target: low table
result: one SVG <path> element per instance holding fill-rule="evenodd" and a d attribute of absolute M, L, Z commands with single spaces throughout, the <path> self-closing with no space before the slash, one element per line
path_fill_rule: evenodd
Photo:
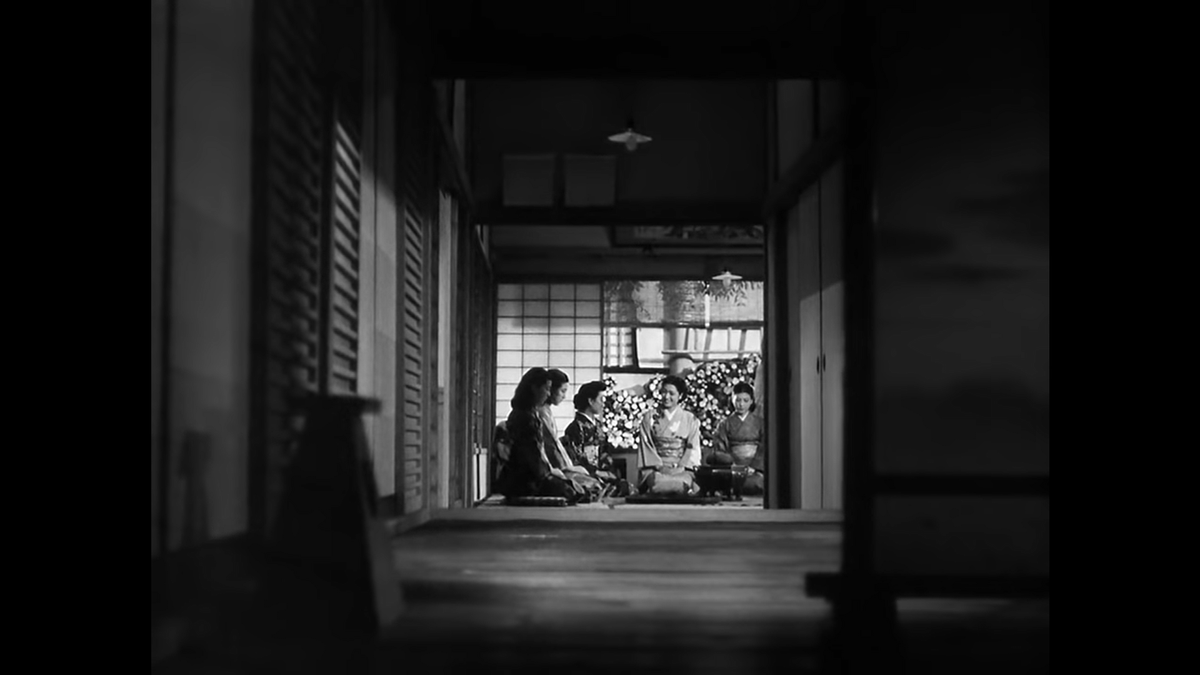
<path fill-rule="evenodd" d="M 614 463 L 619 467 L 623 467 L 623 475 L 617 476 L 628 481 L 630 485 L 636 488 L 638 484 L 639 471 L 638 464 L 638 454 L 636 450 L 631 449 L 617 448 L 612 451 L 611 456 Z M 619 475 L 622 472 L 616 471 Z"/>
<path fill-rule="evenodd" d="M 730 501 L 742 501 L 742 491 L 746 478 L 750 474 L 747 466 L 717 466 L 703 465 L 694 470 L 696 482 L 700 487 L 700 496 L 705 497 L 719 495 L 724 499 Z"/>

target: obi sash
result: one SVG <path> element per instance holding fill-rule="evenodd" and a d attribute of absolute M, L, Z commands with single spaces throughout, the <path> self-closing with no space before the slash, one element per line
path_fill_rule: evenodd
<path fill-rule="evenodd" d="M 741 464 L 747 464 L 753 460 L 757 452 L 759 444 L 756 442 L 731 443 L 730 450 L 735 459 L 736 463 Z"/>
<path fill-rule="evenodd" d="M 685 453 L 685 439 L 677 436 L 655 436 L 654 439 L 657 453 L 664 462 L 677 463 L 681 460 Z"/>

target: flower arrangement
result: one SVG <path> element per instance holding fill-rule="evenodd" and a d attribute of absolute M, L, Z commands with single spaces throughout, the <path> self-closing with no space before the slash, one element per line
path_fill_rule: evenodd
<path fill-rule="evenodd" d="M 653 400 L 640 392 L 624 390 L 617 390 L 615 381 L 611 377 L 604 380 L 609 393 L 605 401 L 605 413 L 604 426 L 607 433 L 609 443 L 618 448 L 636 448 L 641 421 L 645 413 L 653 404 Z M 662 376 L 656 376 L 660 381 Z"/>
<path fill-rule="evenodd" d="M 701 424 L 702 446 L 706 450 L 712 446 L 712 437 L 718 424 L 732 411 L 731 399 L 733 387 L 743 381 L 753 385 L 760 357 L 752 355 L 744 358 L 706 362 L 684 377 L 688 391 L 682 402 L 683 407 L 695 415 Z M 609 393 L 605 405 L 605 427 L 609 441 L 615 448 L 636 449 L 642 417 L 660 401 L 659 391 L 664 375 L 659 374 L 652 377 L 643 387 L 643 391 L 617 390 L 615 381 L 610 377 L 605 380 Z"/>

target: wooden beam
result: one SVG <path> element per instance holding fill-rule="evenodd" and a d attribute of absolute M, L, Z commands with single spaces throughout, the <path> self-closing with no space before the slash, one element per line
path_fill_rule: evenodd
<path fill-rule="evenodd" d="M 917 475 L 875 475 L 873 489 L 875 495 L 948 496 L 1009 496 L 1013 497 L 1034 496 L 1049 497 L 1049 475 L 943 475 L 921 474 Z"/>
<path fill-rule="evenodd" d="M 440 147 L 439 155 L 445 165 L 444 169 L 451 181 L 455 196 L 463 207 L 469 212 L 473 212 L 473 193 L 466 167 L 466 162 L 456 142 L 452 128 L 448 120 L 449 114 L 447 103 L 439 90 L 435 90 L 435 95 Z"/>
<path fill-rule="evenodd" d="M 581 283 L 599 280 L 629 279 L 648 280 L 663 279 L 690 280 L 705 279 L 711 276 L 712 262 L 706 255 L 651 258 L 640 256 L 610 256 L 601 254 L 584 257 L 570 257 L 543 254 L 539 256 L 515 258 L 499 255 L 494 261 L 494 270 L 497 281 L 512 283 L 547 279 L 570 280 Z M 738 263 L 738 269 L 747 281 L 762 281 L 765 277 L 763 257 L 759 256 Z"/>
<path fill-rule="evenodd" d="M 762 206 L 760 214 L 763 219 L 769 219 L 795 205 L 804 191 L 816 183 L 824 171 L 836 161 L 844 152 L 844 124 L 835 121 L 828 131 L 820 135 L 807 152 L 800 156 L 770 188 Z"/>
<path fill-rule="evenodd" d="M 460 220 L 460 228 L 462 222 L 466 222 L 465 227 L 471 228 L 471 237 L 477 252 L 483 261 L 490 275 L 494 273 L 492 248 L 495 246 L 486 246 L 478 234 L 474 229 L 476 227 L 477 219 L 473 218 Z"/>
<path fill-rule="evenodd" d="M 876 248 L 873 208 L 875 190 L 876 110 L 875 87 L 865 76 L 871 72 L 873 52 L 871 46 L 869 16 L 861 15 L 856 28 L 848 32 L 861 56 L 857 69 L 864 80 L 847 82 L 845 124 L 845 146 L 843 236 L 843 276 L 845 280 L 845 322 L 843 452 L 843 502 L 845 523 L 841 569 L 852 580 L 871 574 L 875 566 L 875 501 L 871 481 L 876 472 L 876 416 L 875 323 L 876 311 L 875 252 Z M 834 621 L 842 623 L 857 621 L 849 610 Z"/>
<path fill-rule="evenodd" d="M 894 598 L 1049 598 L 1049 578 L 1038 576 L 965 576 L 943 575 L 880 575 L 870 579 L 876 590 Z M 849 582 L 844 576 L 836 573 L 811 573 L 806 575 L 805 584 L 806 594 L 810 597 L 834 599 L 850 591 Z"/>
<path fill-rule="evenodd" d="M 534 264 L 559 260 L 599 260 L 604 259 L 625 261 L 634 260 L 645 266 L 653 267 L 661 262 L 677 262 L 681 260 L 690 260 L 707 265 L 711 277 L 727 265 L 738 270 L 740 274 L 762 274 L 765 269 L 765 257 L 761 250 L 744 250 L 735 252 L 725 249 L 694 248 L 654 249 L 652 253 L 633 248 L 564 247 L 560 248 L 531 246 L 518 248 L 493 248 L 494 260 L 525 261 Z"/>
<path fill-rule="evenodd" d="M 638 258 L 651 264 L 658 258 L 704 258 L 712 266 L 713 274 L 719 273 L 722 262 L 738 269 L 740 274 L 743 266 L 749 265 L 757 269 L 764 265 L 764 255 L 761 249 L 753 248 L 699 247 L 667 247 L 653 246 L 652 253 L 647 253 L 644 248 L 630 247 L 613 248 L 597 246 L 544 246 L 532 241 L 524 244 L 493 245 L 493 252 L 496 258 L 511 260 L 543 260 L 548 257 L 559 258 L 593 258 L 601 256 L 611 258 Z"/>

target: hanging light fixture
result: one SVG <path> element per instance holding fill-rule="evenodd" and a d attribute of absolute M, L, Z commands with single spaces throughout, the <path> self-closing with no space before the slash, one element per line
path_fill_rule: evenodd
<path fill-rule="evenodd" d="M 733 281 L 740 280 L 744 277 L 740 275 L 734 274 L 726 267 L 721 273 L 712 277 L 712 279 L 720 281 L 726 287 L 730 286 Z"/>
<path fill-rule="evenodd" d="M 636 150 L 639 144 L 651 142 L 652 138 L 638 133 L 634 131 L 634 122 L 632 118 L 627 119 L 627 129 L 623 132 L 609 136 L 607 140 L 617 143 L 622 143 L 626 147 L 627 151 L 632 152 Z"/>

